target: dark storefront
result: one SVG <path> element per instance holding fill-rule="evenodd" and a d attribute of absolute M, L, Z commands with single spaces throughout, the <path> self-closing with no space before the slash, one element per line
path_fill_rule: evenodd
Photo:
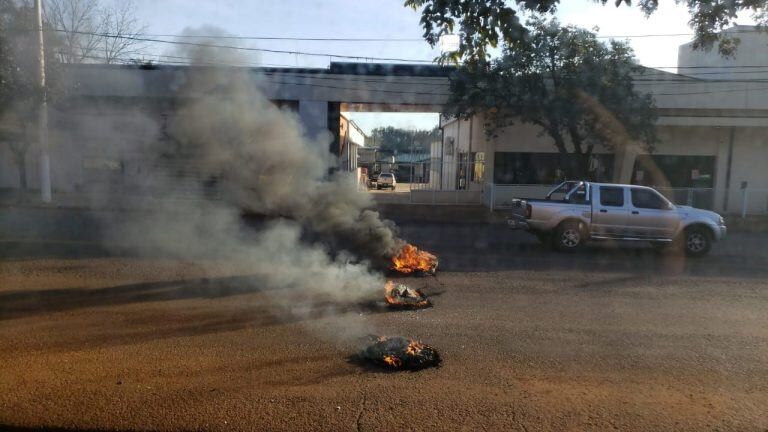
<path fill-rule="evenodd" d="M 499 184 L 556 184 L 566 179 L 566 170 L 564 165 L 571 164 L 575 167 L 576 161 L 574 155 L 568 155 L 564 157 L 557 153 L 507 152 L 496 152 L 494 156 L 494 183 Z M 610 181 L 612 177 L 614 156 L 609 154 L 597 154 L 591 156 L 588 171 L 588 180 L 595 181 Z"/>
<path fill-rule="evenodd" d="M 690 205 L 701 208 L 712 209 L 714 197 L 713 187 L 714 183 L 715 156 L 652 155 L 637 155 L 635 162 L 631 183 L 656 187 L 671 200 L 677 204 Z"/>

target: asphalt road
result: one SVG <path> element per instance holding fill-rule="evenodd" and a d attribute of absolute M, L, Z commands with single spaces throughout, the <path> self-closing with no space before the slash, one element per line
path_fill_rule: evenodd
<path fill-rule="evenodd" d="M 256 275 L 215 262 L 195 262 L 117 255 L 93 244 L 98 238 L 98 224 L 82 224 L 87 214 L 34 213 L 14 214 L 0 213 L 0 429 L 129 430 L 690 430 L 765 431 L 768 427 L 768 287 L 766 280 L 768 235 L 736 233 L 701 261 L 661 255 L 639 246 L 598 245 L 574 256 L 550 253 L 525 235 L 492 226 L 404 225 L 402 235 L 440 254 L 442 270 L 437 277 L 409 278 L 404 281 L 429 293 L 435 307 L 421 311 L 393 312 L 373 303 L 328 306 L 320 299 L 300 295 L 289 305 Z M 416 372 L 389 373 L 360 365 L 350 357 L 361 347 L 359 337 L 369 333 L 413 337 L 438 348 L 444 360 L 442 367 Z M 36 220 L 53 226 L 33 229 Z"/>

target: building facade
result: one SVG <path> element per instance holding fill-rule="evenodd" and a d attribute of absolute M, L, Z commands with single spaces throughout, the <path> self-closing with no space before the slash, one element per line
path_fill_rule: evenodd
<path fill-rule="evenodd" d="M 655 186 L 674 201 L 728 213 L 768 214 L 768 172 L 761 167 L 768 161 L 768 86 L 753 79 L 731 79 L 715 74 L 703 74 L 703 70 L 720 72 L 729 71 L 731 77 L 740 76 L 738 67 L 747 67 L 742 59 L 724 59 L 716 53 L 692 52 L 689 45 L 680 46 L 680 62 L 704 66 L 695 77 L 649 69 L 637 76 L 636 89 L 653 95 L 658 109 L 657 133 L 659 140 L 652 152 L 639 143 L 627 142 L 612 150 L 597 146 L 589 163 L 589 178 L 595 180 Z M 555 144 L 539 127 L 529 124 L 519 124 L 486 134 L 482 114 L 469 119 L 442 119 L 443 136 L 442 149 L 433 155 L 444 162 L 443 188 L 484 190 L 483 202 L 490 206 L 502 206 L 516 196 L 540 196 L 550 186 L 564 180 Z M 748 32 L 749 40 L 740 46 L 739 58 L 765 58 L 768 39 L 764 33 Z"/>

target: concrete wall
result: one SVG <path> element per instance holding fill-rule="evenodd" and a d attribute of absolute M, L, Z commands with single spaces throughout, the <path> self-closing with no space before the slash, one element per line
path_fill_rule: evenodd
<path fill-rule="evenodd" d="M 350 122 L 349 133 L 349 137 L 350 141 L 359 146 L 365 146 L 366 135 L 364 133 L 354 122 Z"/>
<path fill-rule="evenodd" d="M 310 138 L 315 139 L 321 134 L 328 131 L 328 102 L 315 100 L 300 100 L 299 105 L 299 118 L 304 128 L 305 134 Z"/>
<path fill-rule="evenodd" d="M 730 186 L 728 197 L 727 212 L 736 212 L 741 211 L 742 194 L 740 187 L 743 181 L 748 181 L 747 198 L 747 213 L 764 213 L 768 211 L 768 128 L 746 128 L 735 131 Z"/>
<path fill-rule="evenodd" d="M 675 126 L 659 125 L 658 130 L 659 143 L 655 147 L 653 155 L 711 156 L 715 158 L 715 169 L 713 182 L 714 196 L 714 208 L 721 211 L 736 212 L 740 210 L 742 196 L 739 188 L 743 180 L 749 183 L 748 210 L 751 214 L 768 211 L 768 143 L 768 127 Z M 544 152 L 553 153 L 557 151 L 552 140 L 537 127 L 532 125 L 519 124 L 496 131 L 495 137 L 485 140 L 484 134 L 474 136 L 479 148 L 486 149 L 486 180 L 493 181 L 494 152 Z M 617 152 L 617 166 L 624 166 L 624 172 L 616 173 L 616 181 L 630 182 L 636 155 L 648 153 L 646 148 L 635 146 L 627 151 Z M 446 135 L 468 140 L 468 135 L 457 131 L 458 121 L 444 126 Z M 729 148 L 733 132 L 730 187 L 727 206 L 725 202 L 726 197 Z M 608 149 L 597 147 L 595 153 L 611 153 Z M 460 148 L 468 148 L 468 142 L 461 141 L 456 145 Z M 462 127 L 469 122 L 462 122 Z"/>
<path fill-rule="evenodd" d="M 763 68 L 741 68 L 737 66 L 745 66 L 768 65 L 768 34 L 756 31 L 756 26 L 735 26 L 725 31 L 727 35 L 739 38 L 740 42 L 734 57 L 725 58 L 719 53 L 716 45 L 710 50 L 693 50 L 692 43 L 681 45 L 678 51 L 678 73 L 705 79 L 768 79 L 768 72 Z"/>
<path fill-rule="evenodd" d="M 484 152 L 488 159 L 489 142 L 484 132 L 481 118 L 477 116 L 470 120 L 462 119 L 442 119 L 443 136 L 442 155 L 436 155 L 442 157 L 443 173 L 443 190 L 456 189 L 457 172 L 462 168 L 470 171 L 474 168 L 470 157 L 470 163 L 459 164 L 459 153 L 467 153 Z M 482 190 L 484 181 L 478 181 L 468 180 L 471 178 L 468 173 L 467 190 L 478 191 Z M 488 165 L 486 164 L 485 180 L 488 178 Z M 451 144 L 453 141 L 453 154 L 450 154 Z"/>

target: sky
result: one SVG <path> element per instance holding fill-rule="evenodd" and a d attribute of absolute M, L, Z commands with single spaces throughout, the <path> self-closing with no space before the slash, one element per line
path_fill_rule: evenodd
<path fill-rule="evenodd" d="M 312 56 L 289 54 L 248 52 L 247 64 L 251 65 L 327 67 L 330 61 L 377 61 L 369 57 L 430 60 L 440 54 L 423 41 L 418 12 L 403 6 L 403 0 L 282 0 L 278 1 L 190 0 L 135 0 L 139 20 L 145 24 L 147 35 L 176 35 L 189 28 L 200 28 L 207 25 L 221 28 L 232 35 L 243 36 L 309 38 L 353 38 L 390 39 L 386 41 L 339 41 L 221 40 L 221 44 L 246 46 L 251 48 L 309 52 L 324 55 Z M 602 37 L 659 34 L 691 34 L 686 7 L 671 1 L 663 1 L 658 11 L 648 19 L 635 7 L 615 7 L 612 0 L 603 6 L 591 0 L 567 0 L 562 2 L 556 15 L 561 22 L 593 29 Z M 677 65 L 677 47 L 691 40 L 691 36 L 628 37 L 640 63 L 646 66 L 672 68 Z M 437 114 L 400 115 L 367 113 L 350 113 L 351 117 L 368 133 L 374 127 L 382 125 L 429 129 L 437 123 Z M 155 58 L 159 54 L 173 54 L 173 45 L 154 44 L 141 47 L 146 58 Z M 360 56 L 352 59 L 333 57 L 324 54 Z M 159 40 L 173 37 L 157 36 Z"/>

